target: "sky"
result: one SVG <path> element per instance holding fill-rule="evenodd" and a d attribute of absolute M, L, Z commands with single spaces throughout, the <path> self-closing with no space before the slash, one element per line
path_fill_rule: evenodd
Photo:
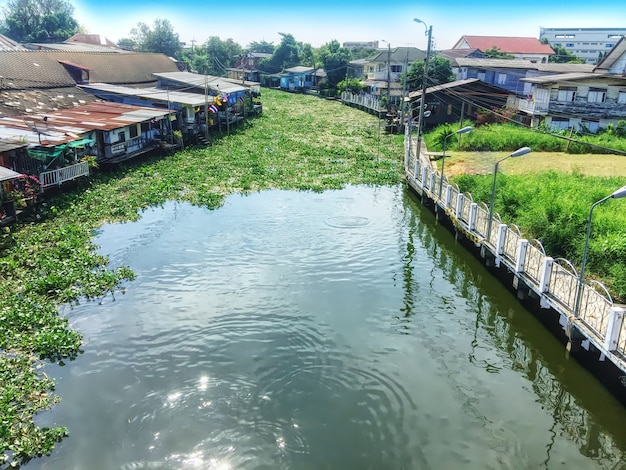
<path fill-rule="evenodd" d="M 573 2 L 569 0 L 527 0 L 523 2 L 440 0 L 413 1 L 405 0 L 384 1 L 365 0 L 355 1 L 325 0 L 288 2 L 281 0 L 216 2 L 211 0 L 69 0 L 75 9 L 74 18 L 90 33 L 103 35 L 115 42 L 130 35 L 130 31 L 140 22 L 152 26 L 156 19 L 168 19 L 181 40 L 189 46 L 203 44 L 210 36 L 217 36 L 222 40 L 231 39 L 244 48 L 252 42 L 266 41 L 278 45 L 282 39 L 279 33 L 289 33 L 298 41 L 318 47 L 330 41 L 379 41 L 379 47 L 413 46 L 423 50 L 427 48 L 427 26 L 412 20 L 418 18 L 432 29 L 432 49 L 450 49 L 464 35 L 539 37 L 541 27 L 626 28 L 626 1 L 598 0 L 594 2 Z"/>

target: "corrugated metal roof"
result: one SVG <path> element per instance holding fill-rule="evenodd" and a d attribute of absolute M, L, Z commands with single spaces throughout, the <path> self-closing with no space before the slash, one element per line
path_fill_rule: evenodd
<path fill-rule="evenodd" d="M 152 87 L 144 88 L 136 88 L 113 85 L 102 83 L 94 83 L 87 85 L 82 85 L 81 88 L 88 90 L 93 90 L 103 92 L 107 94 L 113 94 L 125 96 L 139 97 L 143 99 L 155 101 L 176 103 L 188 106 L 200 106 L 205 104 L 205 96 L 197 93 L 190 93 L 173 90 L 169 91 Z M 214 96 L 209 94 L 208 98 L 209 102 L 213 102 Z M 102 92 L 98 95 L 102 96 Z"/>
<path fill-rule="evenodd" d="M 27 143 L 9 139 L 6 139 L 0 138 L 0 153 L 10 151 L 15 149 L 22 148 L 27 146 Z M 2 168 L 1 165 L 0 168 Z"/>
<path fill-rule="evenodd" d="M 182 85 L 187 85 L 203 89 L 207 86 L 210 89 L 225 93 L 234 93 L 248 90 L 245 86 L 238 85 L 229 80 L 219 77 L 198 74 L 187 72 L 179 72 L 154 73 L 155 77 L 161 78 L 178 83 Z"/>
<path fill-rule="evenodd" d="M 113 130 L 131 123 L 139 123 L 153 119 L 160 119 L 169 114 L 174 114 L 174 111 L 128 105 L 119 103 L 95 102 L 89 104 L 47 114 L 33 114 L 0 119 L 0 138 L 12 132 L 12 140 L 26 139 L 31 144 L 36 144 L 40 142 L 40 146 L 55 146 L 82 138 L 82 134 L 95 130 Z M 34 142 L 33 136 L 37 136 Z"/>
<path fill-rule="evenodd" d="M 473 85 L 474 88 L 478 87 L 482 89 L 487 89 L 499 93 L 503 96 L 509 96 L 509 91 L 497 86 L 486 83 L 474 78 L 469 79 L 459 80 L 429 87 L 426 89 L 426 94 L 436 93 L 436 92 L 455 88 L 460 89 L 466 86 Z M 413 100 L 422 96 L 422 90 L 418 90 L 409 93 L 409 98 Z"/>
<path fill-rule="evenodd" d="M 13 179 L 17 178 L 22 175 L 21 174 L 2 166 L 0 166 L 0 181 L 4 181 Z M 1 148 L 1 142 L 0 144 L 0 150 Z"/>
<path fill-rule="evenodd" d="M 5 36 L 0 34 L 0 51 L 8 51 L 25 50 L 25 49 L 22 45 L 15 41 Z"/>
<path fill-rule="evenodd" d="M 622 81 L 626 83 L 626 77 L 621 77 L 610 74 L 590 73 L 565 73 L 561 74 L 554 74 L 537 77 L 519 79 L 520 81 L 538 84 L 554 83 L 568 81 L 575 81 L 602 78 L 609 78 Z"/>
<path fill-rule="evenodd" d="M 96 97 L 75 86 L 70 87 L 41 89 L 12 90 L 0 89 L 0 117 L 12 116 L 31 113 L 29 112 L 44 113 L 54 112 L 61 109 L 65 109 L 96 101 Z"/>
<path fill-rule="evenodd" d="M 455 60 L 459 67 L 474 67 L 497 68 L 510 68 L 531 69 L 535 69 L 537 65 L 528 60 L 514 59 L 501 59 L 479 58 L 464 58 L 460 57 Z"/>

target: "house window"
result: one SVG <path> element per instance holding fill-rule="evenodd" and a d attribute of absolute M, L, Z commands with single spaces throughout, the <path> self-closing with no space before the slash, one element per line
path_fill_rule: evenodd
<path fill-rule="evenodd" d="M 567 47 L 571 48 L 575 47 L 575 44 L 573 43 L 566 43 L 566 49 Z"/>
<path fill-rule="evenodd" d="M 138 127 L 135 123 L 135 125 L 131 125 L 129 128 L 130 137 L 131 139 L 138 136 Z"/>
<path fill-rule="evenodd" d="M 599 130 L 599 121 L 582 120 L 581 124 L 580 125 L 581 129 L 583 132 L 594 133 L 594 134 L 598 132 Z"/>
<path fill-rule="evenodd" d="M 497 76 L 497 83 L 498 85 L 502 85 L 506 84 L 506 81 L 507 75 L 503 73 L 498 73 Z"/>
<path fill-rule="evenodd" d="M 617 103 L 620 104 L 626 104 L 626 91 L 620 91 L 618 95 Z"/>
<path fill-rule="evenodd" d="M 396 73 L 401 73 L 402 71 L 402 66 L 400 65 L 391 65 L 391 72 Z"/>
<path fill-rule="evenodd" d="M 122 131 L 118 133 L 118 142 L 125 142 L 126 140 L 125 132 L 123 131 Z"/>
<path fill-rule="evenodd" d="M 558 92 L 557 101 L 564 102 L 572 102 L 575 100 L 576 94 L 576 88 L 574 87 L 559 87 Z"/>
<path fill-rule="evenodd" d="M 553 117 L 551 121 L 551 127 L 552 129 L 561 130 L 565 130 L 569 129 L 569 118 Z"/>
<path fill-rule="evenodd" d="M 603 103 L 605 102 L 606 94 L 606 90 L 595 88 L 591 88 L 588 95 L 588 102 L 591 103 Z"/>
<path fill-rule="evenodd" d="M 480 68 L 477 72 L 477 76 L 478 80 L 483 81 L 485 81 L 486 73 L 486 71 L 484 70 L 480 70 Z"/>
<path fill-rule="evenodd" d="M 613 43 L 608 43 L 604 45 L 606 46 L 604 47 L 608 48 L 612 48 L 616 45 Z"/>

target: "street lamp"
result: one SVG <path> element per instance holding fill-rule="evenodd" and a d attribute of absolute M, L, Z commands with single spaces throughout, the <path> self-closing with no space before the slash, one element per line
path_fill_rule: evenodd
<path fill-rule="evenodd" d="M 439 189 L 438 196 L 441 201 L 444 172 L 445 155 L 447 144 L 447 140 L 450 136 L 454 135 L 458 135 L 470 132 L 473 128 L 471 126 L 467 126 L 454 132 L 449 134 L 444 137 L 443 149 L 442 158 L 441 169 Z"/>
<path fill-rule="evenodd" d="M 494 168 L 492 190 L 491 194 L 491 198 L 489 210 L 489 217 L 487 231 L 487 241 L 491 240 L 490 239 L 492 221 L 494 200 L 495 199 L 496 177 L 499 163 L 507 159 L 521 156 L 530 153 L 531 149 L 528 147 L 523 147 L 508 155 L 497 161 Z"/>
<path fill-rule="evenodd" d="M 422 90 L 419 113 L 418 122 L 417 152 L 417 157 L 419 158 L 421 147 L 421 138 L 425 104 L 427 84 L 427 80 L 426 79 L 428 71 L 429 59 L 431 51 L 432 35 L 432 26 L 429 26 L 424 22 L 416 17 L 412 20 L 425 26 L 428 39 L 426 56 L 424 62 L 424 69 L 422 79 Z"/>
<path fill-rule="evenodd" d="M 592 204 L 590 209 L 587 226 L 585 243 L 581 267 L 581 271 L 579 277 L 579 281 L 574 310 L 574 316 L 579 317 L 580 302 L 581 302 L 587 256 L 591 229 L 593 208 L 611 198 L 621 198 L 626 197 L 626 186 L 623 187 L 613 192 L 612 194 L 601 199 Z"/>

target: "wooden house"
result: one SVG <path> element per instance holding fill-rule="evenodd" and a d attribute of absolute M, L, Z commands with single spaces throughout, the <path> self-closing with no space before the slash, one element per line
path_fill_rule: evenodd
<path fill-rule="evenodd" d="M 541 124 L 553 129 L 571 129 L 577 131 L 594 133 L 611 125 L 616 125 L 621 121 L 626 119 L 626 37 L 623 37 L 603 60 L 590 72 L 554 74 L 521 79 L 520 81 L 528 85 L 527 94 L 522 96 L 512 95 L 509 99 L 509 105 L 518 109 L 523 116 L 526 123 L 535 128 Z"/>
<path fill-rule="evenodd" d="M 425 102 L 425 110 L 429 112 L 429 116 L 423 120 L 423 129 L 430 129 L 444 123 L 459 123 L 466 119 L 475 120 L 479 113 L 501 108 L 506 104 L 509 94 L 507 90 L 481 81 L 477 79 L 466 79 L 442 84 L 427 88 Z M 419 104 L 422 97 L 422 89 L 409 94 L 411 114 L 415 119 L 418 115 Z"/>
<path fill-rule="evenodd" d="M 506 89 L 513 93 L 527 94 L 527 85 L 520 79 L 559 73 L 584 72 L 593 72 L 593 65 L 583 64 L 535 63 L 528 60 L 516 59 L 498 59 L 460 57 L 451 60 L 451 68 L 457 80 L 476 78 L 486 83 Z"/>
<path fill-rule="evenodd" d="M 268 53 L 246 52 L 241 54 L 239 62 L 235 67 L 226 69 L 228 78 L 240 81 L 261 82 L 261 76 L 262 72 L 258 69 L 259 62 L 272 56 L 273 55 Z"/>

